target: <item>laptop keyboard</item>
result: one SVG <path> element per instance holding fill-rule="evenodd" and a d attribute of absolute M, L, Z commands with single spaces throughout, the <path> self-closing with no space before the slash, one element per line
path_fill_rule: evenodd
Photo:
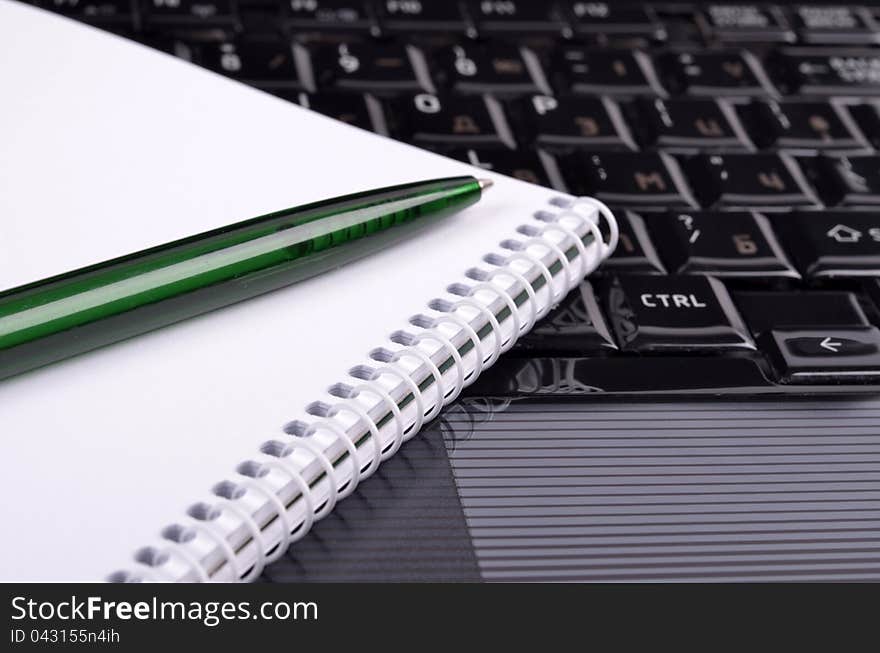
<path fill-rule="evenodd" d="M 880 187 L 880 6 L 650 3 L 487 0 L 468 2 L 409 0 L 42 0 L 34 4 L 141 42 L 339 120 L 508 175 L 570 193 L 595 196 L 613 207 L 621 224 L 620 246 L 612 258 L 472 387 L 471 393 L 502 396 L 575 395 L 599 391 L 618 393 L 796 393 L 876 392 L 880 379 Z"/>

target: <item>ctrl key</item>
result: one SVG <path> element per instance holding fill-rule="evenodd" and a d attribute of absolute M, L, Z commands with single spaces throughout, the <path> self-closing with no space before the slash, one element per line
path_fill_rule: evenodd
<path fill-rule="evenodd" d="M 676 276 L 618 275 L 608 288 L 606 298 L 609 315 L 622 350 L 643 352 L 677 352 L 690 351 L 708 353 L 724 350 L 754 350 L 754 345 L 724 285 L 715 278 L 695 275 Z"/>
<path fill-rule="evenodd" d="M 796 384 L 822 383 L 826 384 L 880 382 L 880 330 L 874 327 L 843 329 L 780 329 L 769 331 L 759 340 L 759 344 L 771 357 L 782 382 Z"/>

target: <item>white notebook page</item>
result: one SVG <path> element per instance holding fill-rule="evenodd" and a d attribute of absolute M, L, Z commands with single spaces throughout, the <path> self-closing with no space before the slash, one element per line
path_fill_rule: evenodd
<path fill-rule="evenodd" d="M 484 171 L 337 123 L 152 50 L 32 8 L 0 0 L 0 186 L 0 290 L 270 211 L 361 190 L 436 177 L 480 173 L 497 183 L 479 204 L 382 253 L 289 288 L 0 383 L 0 437 L 5 465 L 0 481 L 0 523 L 6 536 L 0 549 L 0 580 L 102 579 L 110 570 L 131 567 L 131 553 L 175 520 L 263 442 L 281 435 L 280 429 L 378 345 L 479 260 L 554 195 L 550 191 Z"/>

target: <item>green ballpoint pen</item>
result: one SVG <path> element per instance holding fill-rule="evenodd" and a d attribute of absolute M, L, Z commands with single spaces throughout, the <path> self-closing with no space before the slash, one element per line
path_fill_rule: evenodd
<path fill-rule="evenodd" d="M 253 297 L 325 272 L 384 248 L 430 222 L 476 203 L 491 182 L 467 176 L 418 182 L 340 197 L 261 216 L 16 288 L 0 293 L 0 380 Z"/>

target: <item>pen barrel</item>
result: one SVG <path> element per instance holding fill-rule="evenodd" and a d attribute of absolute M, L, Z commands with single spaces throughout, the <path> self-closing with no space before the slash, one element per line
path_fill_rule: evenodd
<path fill-rule="evenodd" d="M 0 293 L 0 379 L 8 377 L 195 316 L 298 282 L 380 250 L 427 224 L 476 202 L 482 193 L 478 181 L 471 177 L 458 177 L 393 187 L 352 195 L 265 215 Z"/>

